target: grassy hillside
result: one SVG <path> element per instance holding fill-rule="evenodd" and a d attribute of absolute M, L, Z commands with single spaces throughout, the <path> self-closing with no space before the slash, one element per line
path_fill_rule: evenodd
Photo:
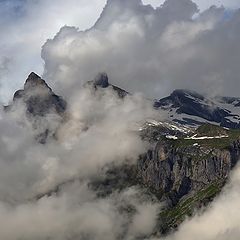
<path fill-rule="evenodd" d="M 168 230 L 169 232 L 169 229 L 173 229 L 175 228 L 188 217 L 193 215 L 194 214 L 196 209 L 206 205 L 207 204 L 213 200 L 220 192 L 224 184 L 224 181 L 219 180 L 218 182 L 213 183 L 205 188 L 198 192 L 194 195 L 180 201 L 175 207 L 167 209 L 163 211 L 159 214 L 159 222 L 164 233 L 164 229 Z"/>
<path fill-rule="evenodd" d="M 239 139 L 240 139 L 240 129 L 225 129 L 221 127 L 214 125 L 209 124 L 205 124 L 196 129 L 196 130 L 194 134 L 195 137 L 191 139 L 191 135 L 189 138 L 183 137 L 176 140 L 167 140 L 170 141 L 176 147 L 183 147 L 192 146 L 198 144 L 198 146 L 214 149 L 225 149 L 229 147 L 233 142 Z M 220 136 L 225 136 L 227 137 L 217 138 Z M 197 139 L 202 137 L 207 137 L 203 139 Z"/>

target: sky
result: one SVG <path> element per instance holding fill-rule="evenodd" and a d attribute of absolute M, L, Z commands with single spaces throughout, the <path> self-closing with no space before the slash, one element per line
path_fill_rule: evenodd
<path fill-rule="evenodd" d="M 1 31 L 0 46 L 0 61 L 1 96 L 3 102 L 10 98 L 14 90 L 21 88 L 27 76 L 31 71 L 35 71 L 44 77 L 57 94 L 61 94 L 68 102 L 67 117 L 63 119 L 51 109 L 48 114 L 34 118 L 26 114 L 26 106 L 22 100 L 16 101 L 9 113 L 0 110 L 0 239 L 9 240 L 46 240 L 87 239 L 96 240 L 139 239 L 150 234 L 154 229 L 158 213 L 164 204 L 152 199 L 137 187 L 128 187 L 101 199 L 88 184 L 99 176 L 103 176 L 110 165 L 119 166 L 123 164 L 135 164 L 139 156 L 149 150 L 149 145 L 141 139 L 137 130 L 149 119 L 161 120 L 160 113 L 152 108 L 152 102 L 145 99 L 163 96 L 175 88 L 188 88 L 213 94 L 240 95 L 239 67 L 240 57 L 240 11 L 228 8 L 238 8 L 238 1 L 226 1 L 222 3 L 227 7 L 209 7 L 210 3 L 202 0 L 200 14 L 196 4 L 189 0 L 168 0 L 159 8 L 143 5 L 140 0 L 109 0 L 106 6 L 104 1 L 96 0 L 33 0 L 20 0 L 16 1 L 0 1 L 0 27 Z M 184 222 L 176 232 L 167 236 L 160 236 L 159 240 L 237 240 L 240 235 L 240 215 L 236 214 L 240 208 L 240 167 L 238 163 L 222 192 L 209 206 L 204 212 L 200 212 Z M 90 85 L 81 86 L 88 80 L 93 80 L 100 71 L 106 71 L 111 82 L 134 93 L 120 99 L 112 88 L 93 90 Z M 47 140 L 46 145 L 40 144 L 35 139 L 47 129 L 56 136 Z M 57 188 L 59 193 L 45 196 L 40 199 L 36 197 Z M 41 96 L 46 94 L 41 87 L 33 93 Z"/>
<path fill-rule="evenodd" d="M 71 0 L 67 1 L 61 0 L 54 0 L 50 1 L 44 0 L 0 0 L 0 27 L 1 31 L 0 48 L 0 84 L 1 82 L 0 97 L 1 101 L 6 102 L 11 98 L 12 92 L 21 87 L 28 74 L 33 70 L 42 75 L 44 68 L 44 63 L 41 57 L 41 48 L 48 38 L 53 38 L 60 28 L 65 25 L 78 27 L 81 31 L 92 27 L 100 15 L 106 3 L 105 0 Z M 219 6 L 223 5 L 227 8 L 234 9 L 240 6 L 239 0 L 213 1 L 198 0 L 196 2 L 202 11 L 209 7 L 210 5 L 215 4 Z M 145 0 L 143 4 L 151 4 L 156 7 L 161 5 L 164 1 L 152 0 Z M 159 96 L 164 93 L 159 93 Z"/>
<path fill-rule="evenodd" d="M 207 8 L 212 5 L 220 6 L 223 5 L 228 8 L 239 8 L 239 1 L 237 0 L 198 0 L 194 1 L 196 2 L 201 10 L 203 10 Z M 159 6 L 159 2 L 161 4 L 165 1 L 155 0 L 144 0 L 143 2 L 147 4 L 151 4 L 155 7 Z"/>

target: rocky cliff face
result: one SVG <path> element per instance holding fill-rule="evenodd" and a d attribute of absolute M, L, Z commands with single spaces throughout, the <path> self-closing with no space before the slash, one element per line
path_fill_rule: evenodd
<path fill-rule="evenodd" d="M 196 209 L 208 204 L 219 193 L 229 177 L 232 169 L 236 165 L 240 158 L 240 130 L 229 130 L 213 125 L 207 124 L 192 132 L 174 138 L 168 135 L 158 137 L 158 140 L 152 142 L 152 148 L 145 154 L 140 157 L 137 166 L 136 175 L 142 185 L 148 188 L 162 201 L 167 202 L 166 209 L 160 214 L 159 221 L 159 228 L 162 233 L 167 232 L 175 228 L 183 221 L 185 217 L 191 215 Z M 151 125 L 149 137 L 153 131 Z"/>
<path fill-rule="evenodd" d="M 137 185 L 148 191 L 150 195 L 165 203 L 165 207 L 159 215 L 158 224 L 155 232 L 166 233 L 177 228 L 184 220 L 187 216 L 191 216 L 197 209 L 202 208 L 209 204 L 221 191 L 230 175 L 232 170 L 239 160 L 240 156 L 240 130 L 229 130 L 213 125 L 207 124 L 200 127 L 194 131 L 187 131 L 187 128 L 175 130 L 175 135 L 180 131 L 177 138 L 167 134 L 174 132 L 174 125 L 164 124 L 159 123 L 154 126 L 151 123 L 141 130 L 143 139 L 150 142 L 152 147 L 144 154 L 140 156 L 136 165 L 130 166 L 115 167 L 110 168 L 102 178 L 98 178 L 92 183 L 94 188 L 101 197 L 111 194 L 115 191 L 120 191 L 127 187 Z M 170 131 L 170 125 L 173 130 Z M 164 132 L 162 128 L 166 128 Z"/>
<path fill-rule="evenodd" d="M 223 149 L 221 150 L 217 149 L 211 150 L 207 148 L 203 149 L 195 146 L 180 148 L 174 148 L 169 142 L 159 141 L 154 150 L 150 150 L 139 160 L 138 167 L 138 175 L 144 184 L 152 188 L 158 192 L 164 194 L 168 193 L 173 205 L 177 204 L 180 199 L 188 194 L 192 195 L 198 191 L 217 181 L 225 181 L 229 176 L 231 169 L 234 167 L 240 156 L 240 141 L 238 140 L 233 142 L 229 149 Z"/>

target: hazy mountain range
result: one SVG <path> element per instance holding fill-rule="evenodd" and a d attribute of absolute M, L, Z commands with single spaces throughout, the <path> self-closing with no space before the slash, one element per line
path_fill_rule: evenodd
<path fill-rule="evenodd" d="M 171 95 L 159 100 L 152 101 L 152 107 L 164 120 L 149 119 L 137 130 L 143 141 L 148 142 L 148 149 L 145 153 L 135 157 L 139 160 L 134 164 L 124 163 L 119 165 L 111 164 L 104 170 L 102 175 L 92 177 L 88 186 L 96 193 L 99 199 L 103 199 L 117 192 L 122 191 L 130 187 L 136 186 L 140 188 L 148 198 L 155 202 L 164 202 L 165 206 L 158 214 L 156 225 L 147 235 L 143 234 L 141 237 L 157 236 L 161 234 L 166 234 L 175 229 L 183 222 L 186 216 L 190 216 L 198 209 L 203 209 L 218 195 L 228 179 L 232 168 L 236 165 L 240 156 L 240 126 L 239 122 L 240 114 L 240 98 L 224 97 L 207 98 L 197 93 L 185 90 L 175 90 Z M 34 136 L 37 142 L 44 145 L 49 141 L 58 141 L 58 131 L 68 118 L 68 104 L 63 98 L 55 94 L 45 81 L 35 73 L 31 73 L 27 79 L 23 89 L 16 92 L 10 105 L 4 108 L 7 115 L 23 104 L 26 116 L 37 134 Z M 107 73 L 100 73 L 94 80 L 86 83 L 82 89 L 90 89 L 92 93 L 100 91 L 113 91 L 121 102 L 132 93 L 110 84 Z M 69 178 L 45 192 L 41 192 L 34 197 L 37 200 L 57 194 L 63 186 L 73 183 L 77 178 Z M 58 116 L 58 120 L 54 127 L 42 123 L 51 112 Z M 121 212 L 131 215 L 131 210 L 122 208 Z M 86 133 L 89 128 L 85 128 Z"/>

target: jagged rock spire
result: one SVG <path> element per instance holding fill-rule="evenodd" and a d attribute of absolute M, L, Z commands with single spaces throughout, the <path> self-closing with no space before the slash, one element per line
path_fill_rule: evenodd
<path fill-rule="evenodd" d="M 104 88 L 110 87 L 109 86 L 108 75 L 104 72 L 100 73 L 96 76 L 96 77 L 94 81 L 94 85 L 97 86 Z"/>
<path fill-rule="evenodd" d="M 9 111 L 19 104 L 19 103 L 26 107 L 26 115 L 29 120 L 32 124 L 34 130 L 37 130 L 37 134 L 36 139 L 41 143 L 45 143 L 49 137 L 55 137 L 56 132 L 58 127 L 65 118 L 65 114 L 67 107 L 67 103 L 60 96 L 56 95 L 43 79 L 38 75 L 32 71 L 28 77 L 24 85 L 24 89 L 21 89 L 15 92 L 13 99 L 13 101 L 10 105 L 5 107 L 5 111 Z M 53 128 L 46 117 L 49 113 L 59 115 L 59 121 Z M 43 125 L 35 124 L 40 120 L 45 123 Z"/>
<path fill-rule="evenodd" d="M 24 89 L 19 90 L 15 92 L 13 100 L 13 105 L 15 101 L 22 100 L 26 105 L 27 109 L 27 113 L 33 116 L 41 116 L 43 117 L 48 113 L 52 111 L 60 115 L 64 113 L 66 109 L 66 103 L 61 97 L 56 95 L 43 79 L 38 75 L 36 73 L 32 72 L 28 77 L 24 85 Z"/>
<path fill-rule="evenodd" d="M 33 72 L 32 71 L 26 80 L 25 84 L 24 85 L 24 90 L 27 90 L 38 87 L 44 88 L 49 91 L 53 91 L 51 89 L 46 83 L 40 76 Z"/>
<path fill-rule="evenodd" d="M 28 77 L 27 80 L 33 80 L 41 78 L 41 77 L 34 72 L 31 72 Z"/>

